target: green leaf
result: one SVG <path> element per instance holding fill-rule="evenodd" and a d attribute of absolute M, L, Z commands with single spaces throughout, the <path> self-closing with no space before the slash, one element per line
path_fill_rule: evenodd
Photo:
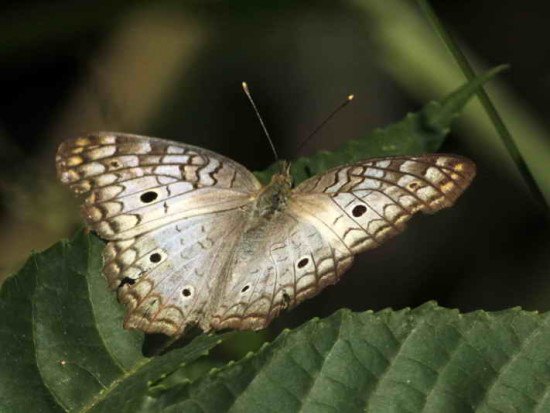
<path fill-rule="evenodd" d="M 348 141 L 339 148 L 331 152 L 321 151 L 307 158 L 300 158 L 292 163 L 291 171 L 295 184 L 335 166 L 345 164 L 362 159 L 378 157 L 401 155 L 412 155 L 433 152 L 437 151 L 450 131 L 450 127 L 454 119 L 459 116 L 466 104 L 477 92 L 484 83 L 508 66 L 498 66 L 467 83 L 440 101 L 431 102 L 418 112 L 409 114 L 402 120 L 383 129 L 377 129 L 369 136 L 362 138 Z M 271 175 L 279 170 L 279 164 L 275 164 L 264 171 L 254 173 L 264 184 L 270 181 Z"/>
<path fill-rule="evenodd" d="M 180 365 L 197 359 L 220 341 L 220 337 L 202 335 L 183 348 L 171 352 L 161 357 L 145 358 L 141 352 L 143 334 L 122 329 L 123 308 L 109 289 L 101 274 L 101 251 L 104 245 L 97 237 L 80 233 L 71 241 L 61 241 L 43 253 L 32 255 L 22 270 L 3 283 L 0 293 L 0 412 L 56 412 L 60 411 L 101 412 L 136 411 L 142 403 L 150 382 L 172 372 Z"/>
<path fill-rule="evenodd" d="M 550 313 L 541 315 L 516 308 L 494 313 L 479 311 L 467 314 L 439 307 L 433 302 L 412 310 L 353 313 L 344 309 L 323 320 L 313 319 L 292 332 L 285 331 L 271 344 L 265 346 L 257 353 L 213 372 L 193 383 L 177 386 L 160 395 L 152 411 L 179 412 L 365 412 L 541 412 L 550 410 Z"/>

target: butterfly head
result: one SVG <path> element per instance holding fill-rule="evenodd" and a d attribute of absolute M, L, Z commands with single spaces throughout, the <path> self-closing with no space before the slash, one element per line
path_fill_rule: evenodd
<path fill-rule="evenodd" d="M 257 196 L 255 210 L 260 216 L 269 217 L 273 215 L 274 213 L 283 211 L 286 206 L 288 198 L 290 194 L 293 182 L 290 172 L 290 163 L 286 161 L 282 161 L 280 165 L 280 171 L 273 175 L 269 184 L 262 189 Z"/>
<path fill-rule="evenodd" d="M 280 175 L 288 177 L 288 180 L 292 181 L 290 169 L 291 169 L 291 164 L 290 162 L 285 160 L 281 160 L 280 162 L 279 160 L 279 172 L 275 175 Z"/>
<path fill-rule="evenodd" d="M 290 172 L 291 164 L 287 161 L 283 160 L 279 162 L 279 171 L 274 174 L 273 175 L 269 184 L 268 187 L 272 187 L 275 189 L 285 191 L 290 190 L 293 184 L 292 176 Z"/>

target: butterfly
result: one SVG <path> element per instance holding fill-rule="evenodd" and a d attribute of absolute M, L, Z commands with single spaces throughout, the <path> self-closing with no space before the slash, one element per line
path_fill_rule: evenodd
<path fill-rule="evenodd" d="M 103 272 L 111 289 L 116 290 L 120 301 L 128 308 L 123 327 L 151 333 L 182 335 L 187 326 L 196 325 L 204 331 L 230 328 L 258 330 L 264 328 L 284 309 L 292 308 L 336 282 L 351 265 L 356 254 L 375 247 L 402 231 L 409 218 L 417 212 L 431 213 L 453 205 L 475 176 L 475 163 L 458 155 L 434 154 L 366 159 L 337 167 L 312 177 L 293 188 L 289 162 L 264 187 L 251 172 L 236 162 L 209 150 L 177 142 L 142 136 L 110 132 L 101 132 L 61 143 L 56 158 L 59 179 L 84 199 L 82 210 L 89 227 L 106 241 Z"/>

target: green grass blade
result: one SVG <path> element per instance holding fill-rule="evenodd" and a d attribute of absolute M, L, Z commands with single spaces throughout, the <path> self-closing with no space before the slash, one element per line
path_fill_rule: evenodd
<path fill-rule="evenodd" d="M 549 213 L 549 207 L 543 194 L 515 142 L 510 132 L 489 96 L 483 87 L 480 87 L 477 92 L 478 97 L 507 150 L 517 167 L 536 202 L 543 208 L 545 213 Z M 468 80 L 472 80 L 476 75 L 467 58 L 451 34 L 446 28 L 437 15 L 428 0 L 417 0 L 419 6 L 424 12 L 436 31 L 440 36 L 451 53 L 464 75 Z"/>

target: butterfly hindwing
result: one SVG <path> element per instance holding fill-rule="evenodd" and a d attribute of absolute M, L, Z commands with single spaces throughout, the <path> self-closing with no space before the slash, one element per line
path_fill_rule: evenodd
<path fill-rule="evenodd" d="M 245 231 L 235 257 L 235 264 L 231 269 L 228 281 L 224 286 L 222 296 L 214 310 L 211 325 L 212 329 L 229 328 L 258 330 L 265 327 L 284 309 L 294 307 L 306 299 L 312 297 L 328 285 L 335 283 L 340 275 L 351 265 L 353 258 L 346 248 L 331 245 L 314 226 L 283 212 L 272 218 L 267 225 L 260 226 L 250 225 Z"/>
<path fill-rule="evenodd" d="M 182 334 L 186 325 L 198 324 L 207 331 L 211 300 L 225 274 L 245 222 L 245 218 L 239 209 L 192 217 L 182 220 L 174 225 L 167 225 L 133 239 L 109 242 L 104 253 L 104 272 L 112 289 L 117 289 L 120 301 L 127 306 L 128 312 L 125 322 L 125 327 L 138 329 L 147 332 L 160 332 L 170 335 Z"/>

